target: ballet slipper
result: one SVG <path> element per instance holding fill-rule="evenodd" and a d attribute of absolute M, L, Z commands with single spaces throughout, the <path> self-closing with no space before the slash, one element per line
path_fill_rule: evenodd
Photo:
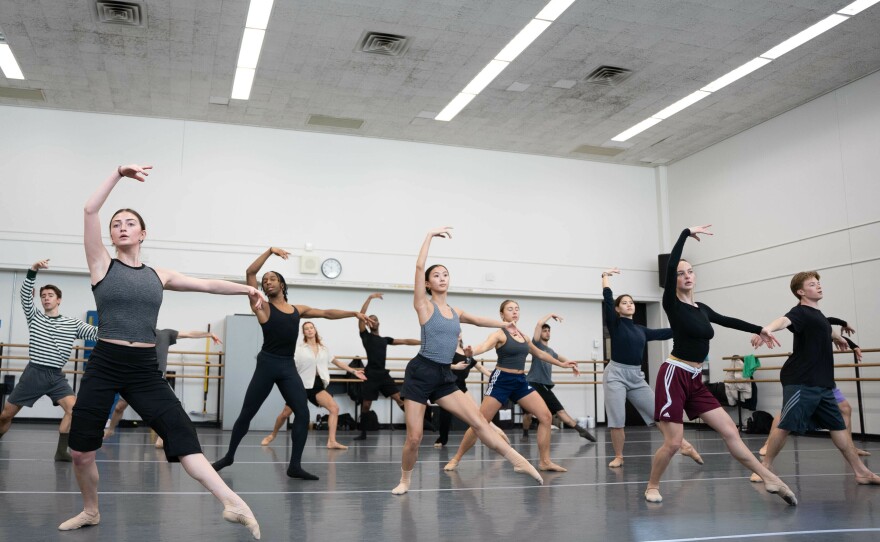
<path fill-rule="evenodd" d="M 694 447 L 692 446 L 686 448 L 682 447 L 680 451 L 681 455 L 688 457 L 698 464 L 703 465 L 704 463 L 703 459 Z"/>
<path fill-rule="evenodd" d="M 780 480 L 777 482 L 769 482 L 765 481 L 765 490 L 769 493 L 778 495 L 782 499 L 791 506 L 797 506 L 797 499 L 793 491 L 785 484 Z"/>
<path fill-rule="evenodd" d="M 514 471 L 518 473 L 524 473 L 529 475 L 541 485 L 543 485 L 543 479 L 539 472 L 534 467 L 531 463 L 530 463 L 514 449 L 510 448 L 503 456 L 514 466 Z"/>
<path fill-rule="evenodd" d="M 763 483 L 764 481 L 762 477 L 756 473 L 752 473 L 749 479 L 750 483 Z"/>
<path fill-rule="evenodd" d="M 334 441 L 335 442 L 328 442 L 326 447 L 329 449 L 343 450 L 347 450 L 349 448 L 348 447 L 339 443 Z"/>
<path fill-rule="evenodd" d="M 864 456 L 862 457 L 871 456 L 871 453 L 865 450 L 857 448 L 855 448 L 855 450 L 858 456 Z"/>
<path fill-rule="evenodd" d="M 880 485 L 880 478 L 877 474 L 871 473 L 870 476 L 855 476 L 856 480 L 859 485 Z"/>
<path fill-rule="evenodd" d="M 767 446 L 765 445 L 759 449 L 758 454 L 761 456 L 766 456 L 767 452 Z"/>
<path fill-rule="evenodd" d="M 493 423 L 490 423 L 490 427 L 500 436 L 505 440 L 507 444 L 510 444 L 510 440 L 509 438 L 504 431 Z"/>
<path fill-rule="evenodd" d="M 275 438 L 275 436 L 270 434 L 270 435 L 261 440 L 261 446 L 268 446 Z"/>
<path fill-rule="evenodd" d="M 98 525 L 100 522 L 100 512 L 95 512 L 94 514 L 84 511 L 71 518 L 59 525 L 58 530 L 66 531 L 79 529 L 86 526 Z"/>
<path fill-rule="evenodd" d="M 567 472 L 567 469 L 551 461 L 547 463 L 539 463 L 539 470 L 543 471 L 562 472 Z"/>
<path fill-rule="evenodd" d="M 162 438 L 161 437 L 157 437 L 157 439 L 154 445 L 156 449 L 163 449 L 164 447 L 164 442 Z"/>
<path fill-rule="evenodd" d="M 401 478 L 399 484 L 392 490 L 392 494 L 397 495 L 402 495 L 408 492 L 410 486 L 411 480 L 412 470 L 408 471 L 401 469 Z"/>
<path fill-rule="evenodd" d="M 455 471 L 460 461 L 454 458 L 452 458 L 444 467 L 444 471 Z"/>
<path fill-rule="evenodd" d="M 227 504 L 224 509 L 222 515 L 225 520 L 232 523 L 238 523 L 246 527 L 250 532 L 255 540 L 259 540 L 261 536 L 259 525 L 251 510 L 242 502 L 243 506 L 236 506 L 231 504 Z"/>
<path fill-rule="evenodd" d="M 648 487 L 644 493 L 645 501 L 653 503 L 661 503 L 663 499 L 659 491 L 659 488 L 654 488 Z"/>
<path fill-rule="evenodd" d="M 608 465 L 608 467 L 613 468 L 618 468 L 623 466 L 624 464 L 624 459 L 621 457 L 615 457 Z"/>

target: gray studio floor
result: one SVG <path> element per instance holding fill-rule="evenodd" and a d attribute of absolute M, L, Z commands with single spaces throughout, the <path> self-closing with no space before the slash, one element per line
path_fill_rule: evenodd
<path fill-rule="evenodd" d="M 402 431 L 384 431 L 371 436 L 365 443 L 350 443 L 352 434 L 342 432 L 339 441 L 353 445 L 346 451 L 329 451 L 324 448 L 326 433 L 311 433 L 304 457 L 304 467 L 322 477 L 318 482 L 289 481 L 284 474 L 290 441 L 279 438 L 270 449 L 258 446 L 263 432 L 249 434 L 243 442 L 234 465 L 222 473 L 223 478 L 248 501 L 261 523 L 263 540 L 368 541 L 499 540 L 539 542 L 581 540 L 650 541 L 695 540 L 853 541 L 880 540 L 880 487 L 859 487 L 827 438 L 792 438 L 778 460 L 778 470 L 797 494 L 801 504 L 793 509 L 748 481 L 748 473 L 728 455 L 715 432 L 687 429 L 686 436 L 699 448 L 707 464 L 701 467 L 685 458 L 676 458 L 665 476 L 663 504 L 651 505 L 642 499 L 652 451 L 659 443 L 659 433 L 643 428 L 629 430 L 625 467 L 616 471 L 605 467 L 612 455 L 606 430 L 599 428 L 599 444 L 588 443 L 571 431 L 553 432 L 553 458 L 570 472 L 547 475 L 545 487 L 538 487 L 481 445 L 462 462 L 457 474 L 441 471 L 462 435 L 451 435 L 451 449 L 433 449 L 434 435 L 426 434 L 410 494 L 398 498 L 390 494 L 398 479 Z M 60 534 L 57 524 L 82 509 L 71 465 L 52 462 L 57 437 L 52 426 L 16 423 L 0 443 L 0 541 L 42 541 L 209 540 L 213 542 L 250 539 L 244 529 L 220 520 L 221 506 L 176 465 L 167 465 L 145 429 L 122 429 L 99 451 L 102 525 Z M 199 429 L 205 453 L 212 460 L 220 456 L 230 435 L 214 429 Z M 538 456 L 534 433 L 530 442 L 522 442 L 517 431 L 509 431 L 518 450 L 530 458 Z M 880 461 L 880 447 L 868 442 L 862 446 L 875 451 L 868 463 Z M 763 438 L 745 436 L 749 447 L 756 451 Z"/>

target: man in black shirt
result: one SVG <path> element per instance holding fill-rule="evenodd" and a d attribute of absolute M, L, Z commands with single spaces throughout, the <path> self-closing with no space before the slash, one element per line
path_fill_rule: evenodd
<path fill-rule="evenodd" d="M 361 420 L 367 412 L 369 412 L 373 401 L 378 399 L 380 391 L 385 397 L 390 397 L 403 410 L 404 405 L 397 386 L 385 365 L 387 345 L 421 345 L 420 340 L 414 339 L 394 339 L 390 337 L 383 337 L 379 335 L 379 318 L 375 315 L 368 315 L 369 327 L 363 322 L 359 320 L 359 332 L 368 360 L 365 370 L 366 379 L 362 384 L 362 403 Z M 374 299 L 382 299 L 384 294 L 374 293 L 368 297 L 362 307 L 361 313 L 366 314 L 370 303 Z M 365 440 L 367 431 L 362 423 L 360 434 L 353 440 Z"/>
<path fill-rule="evenodd" d="M 761 332 L 771 332 L 788 328 L 794 335 L 792 353 L 783 366 L 780 376 L 783 387 L 783 408 L 779 425 L 771 431 L 763 464 L 772 470 L 772 461 L 783 447 L 789 432 L 802 433 L 810 429 L 824 428 L 829 430 L 833 442 L 853 469 L 859 484 L 880 484 L 880 478 L 865 466 L 858 456 L 848 432 L 833 392 L 835 385 L 832 341 L 843 351 L 849 346 L 818 308 L 818 303 L 823 297 L 819 274 L 815 271 L 797 273 L 792 279 L 790 286 L 792 292 L 801 302 L 785 315 L 768 324 Z M 753 482 L 763 481 L 756 473 L 749 479 Z M 757 344 L 757 339 L 753 338 L 753 344 Z"/>

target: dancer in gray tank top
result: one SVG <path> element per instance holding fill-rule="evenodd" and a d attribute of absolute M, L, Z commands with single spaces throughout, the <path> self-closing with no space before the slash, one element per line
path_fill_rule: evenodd
<path fill-rule="evenodd" d="M 481 440 L 491 449 L 501 454 L 514 465 L 514 471 L 527 473 L 542 485 L 543 479 L 535 468 L 494 431 L 480 413 L 474 402 L 465 397 L 456 384 L 456 379 L 450 369 L 460 330 L 460 323 L 497 328 L 507 327 L 515 331 L 515 325 L 469 314 L 448 305 L 449 272 L 445 266 L 435 264 L 426 270 L 425 267 L 431 242 L 434 237 L 451 238 L 449 226 L 429 231 L 422 245 L 416 264 L 413 305 L 422 328 L 422 343 L 420 353 L 407 365 L 401 394 L 404 398 L 407 434 L 402 457 L 400 482 L 391 492 L 397 496 L 408 492 L 423 433 L 423 418 L 429 399 L 472 427 Z"/>
<path fill-rule="evenodd" d="M 116 393 L 120 392 L 136 411 L 165 441 L 164 450 L 168 461 L 179 461 L 187 473 L 205 487 L 224 505 L 223 519 L 246 526 L 256 540 L 260 538 L 259 525 L 248 505 L 223 482 L 202 453 L 194 426 L 175 395 L 158 370 L 155 329 L 164 289 L 232 295 L 247 295 L 253 305 L 261 305 L 263 298 L 256 288 L 226 281 L 191 278 L 169 269 L 154 269 L 142 264 L 140 248 L 146 237 L 145 223 L 138 213 L 130 209 L 121 209 L 111 217 L 110 236 L 118 257 L 112 259 L 103 243 L 99 213 L 108 196 L 120 180 L 127 177 L 144 183 L 152 166 L 127 165 L 118 167 L 89 198 L 84 207 L 84 246 L 98 311 L 101 317 L 97 343 L 89 359 L 73 411 L 70 440 L 76 478 L 83 498 L 83 511 L 60 525 L 59 530 L 72 530 L 101 523 L 98 505 L 98 469 L 96 463 L 96 450 L 101 447 L 104 425 Z"/>
<path fill-rule="evenodd" d="M 580 375 L 575 361 L 560 361 L 538 347 L 516 328 L 513 332 L 503 328 L 492 333 L 483 344 L 473 349 L 473 355 L 478 355 L 493 348 L 497 351 L 497 362 L 479 410 L 487 421 L 491 421 L 504 404 L 509 400 L 514 401 L 540 421 L 538 429 L 539 469 L 543 471 L 567 472 L 565 468 L 553 462 L 550 456 L 550 444 L 552 415 L 546 403 L 534 388 L 525 380 L 525 362 L 528 355 L 532 355 L 535 363 L 544 363 L 572 369 L 575 376 Z M 443 469 L 449 471 L 455 470 L 465 453 L 471 449 L 477 440 L 472 430 L 467 431 L 456 454 Z M 512 300 L 506 300 L 501 304 L 500 312 L 503 322 L 515 324 L 519 321 L 520 309 L 518 303 Z"/>

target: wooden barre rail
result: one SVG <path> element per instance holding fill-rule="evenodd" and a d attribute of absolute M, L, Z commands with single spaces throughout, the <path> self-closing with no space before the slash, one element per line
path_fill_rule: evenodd
<path fill-rule="evenodd" d="M 787 357 L 791 356 L 793 352 L 785 352 L 787 353 L 769 354 L 759 355 L 751 354 L 760 359 L 768 358 Z M 735 360 L 742 360 L 744 356 L 738 355 L 722 357 L 722 360 L 728 361 Z M 871 353 L 880 352 L 880 348 L 860 348 L 862 353 Z M 852 350 L 847 350 L 843 351 L 839 350 L 832 352 L 836 355 L 846 355 L 844 354 L 853 355 Z"/>
<path fill-rule="evenodd" d="M 204 368 L 225 367 L 225 363 L 217 363 L 203 364 L 197 363 L 175 362 L 168 361 L 167 366 L 184 367 L 195 367 Z M 0 367 L 0 371 L 22 371 L 24 368 L 4 368 Z M 79 358 L 69 360 L 69 361 L 81 363 L 89 361 L 87 359 Z M 8 358 L 0 356 L 3 360 Z M 29 359 L 28 357 L 23 359 Z"/>
<path fill-rule="evenodd" d="M 853 363 L 851 364 L 835 364 L 833 368 L 844 368 L 867 367 L 880 367 L 880 363 Z M 774 370 L 781 370 L 783 366 L 777 366 L 763 367 L 753 369 L 756 371 L 760 371 L 765 370 L 765 371 Z M 742 371 L 742 367 L 738 368 L 725 368 L 721 370 L 728 372 L 737 372 Z"/>
<path fill-rule="evenodd" d="M 779 383 L 780 379 L 743 379 L 737 380 L 723 380 L 722 382 L 726 384 L 728 383 L 732 384 L 743 383 Z M 872 382 L 876 381 L 880 381 L 880 377 L 861 377 L 857 378 L 851 377 L 844 377 L 840 378 L 834 378 L 835 382 L 863 382 L 868 381 Z"/>

